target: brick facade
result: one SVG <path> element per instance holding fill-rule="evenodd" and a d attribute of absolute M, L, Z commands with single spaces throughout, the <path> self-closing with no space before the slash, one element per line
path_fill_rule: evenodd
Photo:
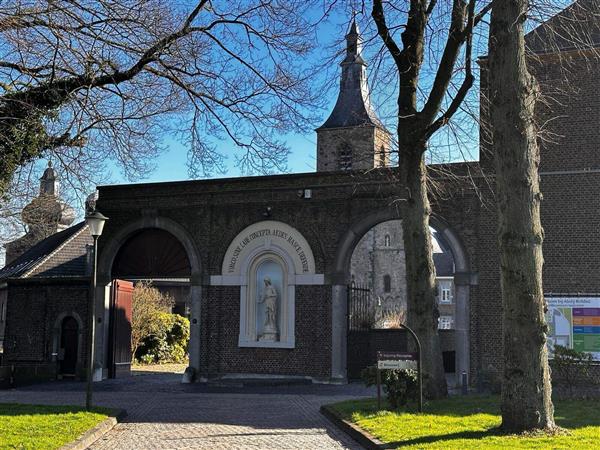
<path fill-rule="evenodd" d="M 87 301 L 89 293 L 89 279 L 47 278 L 10 280 L 7 287 L 7 296 L 9 300 L 7 307 L 7 323 L 5 332 L 3 366 L 14 366 L 14 377 L 17 384 L 26 383 L 33 380 L 55 380 L 59 373 L 59 360 L 58 356 L 61 321 L 68 316 L 77 318 L 79 336 L 76 375 L 82 379 L 85 375 L 85 356 L 87 352 Z"/>

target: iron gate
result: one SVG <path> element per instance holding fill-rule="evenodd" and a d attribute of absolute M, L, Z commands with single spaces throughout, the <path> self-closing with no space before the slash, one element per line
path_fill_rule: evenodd
<path fill-rule="evenodd" d="M 359 284 L 353 283 L 348 286 L 347 293 L 347 373 L 348 379 L 359 379 L 361 371 L 368 365 L 369 343 L 369 330 L 373 327 L 370 321 L 372 308 L 371 301 L 371 291 L 367 286 Z"/>
<path fill-rule="evenodd" d="M 371 291 L 367 286 L 354 283 L 348 286 L 348 303 L 347 328 L 348 332 L 359 330 L 367 330 L 372 328 L 374 317 L 374 311 L 371 302 Z"/>
<path fill-rule="evenodd" d="M 347 286 L 347 377 L 352 380 L 360 379 L 361 371 L 368 366 L 376 363 L 376 351 L 406 351 L 407 347 L 406 331 L 401 329 L 375 329 L 376 319 L 376 301 L 369 286 L 353 283 Z"/>

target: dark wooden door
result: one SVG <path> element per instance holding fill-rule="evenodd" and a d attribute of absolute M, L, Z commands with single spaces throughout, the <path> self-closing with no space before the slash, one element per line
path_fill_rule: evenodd
<path fill-rule="evenodd" d="M 114 280 L 112 285 L 111 298 L 111 309 L 109 329 L 110 336 L 109 355 L 109 377 L 114 378 L 130 375 L 132 358 L 131 351 L 131 327 L 132 309 L 133 283 L 122 280 Z"/>
<path fill-rule="evenodd" d="M 75 376 L 78 358 L 79 332 L 78 322 L 72 317 L 68 316 L 63 319 L 61 326 L 61 334 L 60 345 L 62 356 L 60 363 L 60 373 L 64 376 Z"/>

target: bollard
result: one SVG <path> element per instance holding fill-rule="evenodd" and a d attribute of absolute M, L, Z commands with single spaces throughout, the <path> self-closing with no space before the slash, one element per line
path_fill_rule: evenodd
<path fill-rule="evenodd" d="M 466 371 L 463 371 L 461 377 L 461 381 L 462 395 L 467 395 L 468 393 L 468 384 L 467 375 Z"/>

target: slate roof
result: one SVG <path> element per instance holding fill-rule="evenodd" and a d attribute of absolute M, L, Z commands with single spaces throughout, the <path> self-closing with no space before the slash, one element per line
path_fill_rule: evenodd
<path fill-rule="evenodd" d="M 439 246 L 441 252 L 433 252 L 433 260 L 436 271 L 436 276 L 445 277 L 454 276 L 455 270 L 453 256 L 450 247 L 441 233 L 433 230 L 433 235 Z"/>
<path fill-rule="evenodd" d="M 324 129 L 363 126 L 376 126 L 384 129 L 384 126 L 375 113 L 367 97 L 359 87 L 353 90 L 342 90 L 339 95 L 333 110 L 328 118 L 317 130 Z"/>
<path fill-rule="evenodd" d="M 86 246 L 92 243 L 92 239 L 87 230 L 86 222 L 81 222 L 71 227 L 52 235 L 36 244 L 16 259 L 0 270 L 0 281 L 12 278 L 41 277 L 57 277 L 86 276 L 86 257 L 87 251 Z"/>
<path fill-rule="evenodd" d="M 346 56 L 341 64 L 342 70 L 340 81 L 340 89 L 336 103 L 329 117 L 317 130 L 346 127 L 373 126 L 386 129 L 377 116 L 370 102 L 370 98 L 365 67 L 366 63 L 362 57 L 360 49 L 361 45 L 359 29 L 354 19 L 345 39 L 355 44 L 347 47 Z"/>
<path fill-rule="evenodd" d="M 434 265 L 436 269 L 436 276 L 441 277 L 447 277 L 454 276 L 454 263 L 452 255 L 449 251 L 444 253 L 434 253 L 433 255 Z"/>

